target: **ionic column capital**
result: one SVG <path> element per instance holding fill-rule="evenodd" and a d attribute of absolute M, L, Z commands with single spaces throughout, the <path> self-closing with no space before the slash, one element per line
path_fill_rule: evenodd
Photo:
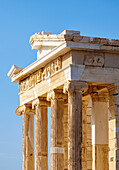
<path fill-rule="evenodd" d="M 64 84 L 64 88 L 63 91 L 65 94 L 69 92 L 72 93 L 75 91 L 79 91 L 84 92 L 88 89 L 88 84 L 86 82 L 76 81 L 68 81 L 68 82 Z"/>
<path fill-rule="evenodd" d="M 33 100 L 32 105 L 32 109 L 34 109 L 36 107 L 49 107 L 50 105 L 50 103 L 46 100 L 44 99 L 46 98 L 42 98 L 38 97 L 37 99 Z"/>
<path fill-rule="evenodd" d="M 16 108 L 16 114 L 19 116 L 23 115 L 24 113 L 33 114 L 34 114 L 34 110 L 33 110 L 31 105 L 29 104 L 25 104 L 21 106 L 18 106 L 17 110 Z"/>
<path fill-rule="evenodd" d="M 65 99 L 63 100 L 67 99 L 67 95 L 66 95 L 61 91 L 57 90 L 54 90 L 50 91 L 47 95 L 47 99 L 48 101 L 58 99 Z"/>

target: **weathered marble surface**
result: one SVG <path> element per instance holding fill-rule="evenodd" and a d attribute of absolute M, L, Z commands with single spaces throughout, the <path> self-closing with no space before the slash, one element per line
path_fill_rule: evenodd
<path fill-rule="evenodd" d="M 30 39 L 30 43 L 33 49 L 37 49 L 37 60 L 26 68 L 23 68 L 13 65 L 8 74 L 12 81 L 19 83 L 19 89 L 20 105 L 15 112 L 19 116 L 23 115 L 23 170 L 34 170 L 34 116 L 36 119 L 36 141 L 35 145 L 36 153 L 36 170 L 48 170 L 48 126 L 47 111 L 48 107 L 51 107 L 51 170 L 118 170 L 119 168 L 119 97 L 119 40 L 93 37 L 81 36 L 79 31 L 65 30 L 60 34 L 56 35 L 45 31 L 34 34 Z"/>

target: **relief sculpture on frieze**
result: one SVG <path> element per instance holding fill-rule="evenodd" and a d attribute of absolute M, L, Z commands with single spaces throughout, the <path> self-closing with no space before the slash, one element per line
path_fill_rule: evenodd
<path fill-rule="evenodd" d="M 45 67 L 41 69 L 41 68 L 37 71 L 28 77 L 24 80 L 22 80 L 19 84 L 19 91 L 22 92 L 29 89 L 33 87 L 38 83 L 50 77 L 56 73 L 60 70 L 62 66 L 61 57 L 59 57 L 53 61 L 49 64 L 45 66 Z"/>
<path fill-rule="evenodd" d="M 104 64 L 104 58 L 101 56 L 86 56 L 86 58 L 84 64 L 88 66 L 97 66 L 102 67 Z"/>

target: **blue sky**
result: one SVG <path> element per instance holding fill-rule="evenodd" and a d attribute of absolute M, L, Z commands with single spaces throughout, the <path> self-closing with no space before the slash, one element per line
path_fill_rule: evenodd
<path fill-rule="evenodd" d="M 49 31 L 53 33 L 61 33 L 64 29 L 79 30 L 81 31 L 81 35 L 93 36 L 100 37 L 115 38 L 119 39 L 119 0 L 73 0 L 75 1 L 67 0 L 62 0 L 58 1 L 54 0 L 49 1 L 33 0 L 35 1 L 27 0 L 0 0 L 0 83 L 0 105 L 1 110 L 0 121 L 0 170 L 22 170 L 22 117 L 16 116 L 15 111 L 19 105 L 18 88 L 18 84 L 10 82 L 12 81 L 6 76 L 13 63 L 18 66 L 23 67 L 27 66 L 36 60 L 36 50 L 32 50 L 30 46 L 29 41 L 30 36 L 36 32 L 45 31 Z"/>

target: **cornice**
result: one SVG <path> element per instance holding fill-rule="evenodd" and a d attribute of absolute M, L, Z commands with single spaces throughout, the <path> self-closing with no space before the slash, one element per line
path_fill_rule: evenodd
<path fill-rule="evenodd" d="M 18 73 L 22 70 L 24 69 L 21 67 L 19 67 L 15 65 L 13 65 L 8 73 L 8 77 L 12 78 L 11 79 Z"/>
<path fill-rule="evenodd" d="M 112 39 L 96 37 L 82 36 L 80 35 L 80 31 L 73 31 L 69 30 L 65 30 L 60 34 L 46 34 L 44 35 L 41 31 L 40 33 L 36 33 L 30 37 L 30 41 L 29 41 L 31 45 L 31 47 L 36 40 L 36 42 L 40 42 L 39 44 L 42 46 L 43 43 L 50 42 L 51 46 L 53 41 L 56 41 L 54 42 L 60 41 L 58 42 L 65 41 L 78 42 L 82 43 L 99 44 L 100 44 L 101 48 L 103 46 L 110 47 L 108 46 L 113 47 L 119 47 L 119 40 L 117 39 Z"/>
<path fill-rule="evenodd" d="M 62 34 L 52 35 L 51 33 L 47 32 L 36 33 L 36 34 L 31 36 L 30 41 L 31 45 L 33 46 L 34 43 L 36 43 L 34 46 L 35 49 L 40 49 L 38 48 L 46 47 L 46 51 L 49 46 L 55 47 L 50 51 L 42 56 L 37 60 L 33 63 L 27 67 L 23 69 L 14 65 L 12 67 L 8 74 L 8 75 L 12 80 L 12 82 L 19 82 L 34 72 L 43 67 L 56 58 L 64 54 L 73 49 L 79 50 L 92 51 L 94 50 L 104 52 L 108 52 L 119 53 L 119 40 L 115 39 L 110 39 L 94 37 L 81 36 L 80 33 L 80 31 L 74 31 L 66 30 L 61 33 Z M 53 45 L 55 44 L 56 46 Z"/>
<path fill-rule="evenodd" d="M 45 55 L 41 58 L 38 60 L 37 60 L 27 67 L 23 69 L 17 74 L 14 75 L 14 77 L 11 77 L 13 83 L 14 82 L 18 82 L 29 75 L 38 70 L 38 69 L 43 67 L 54 59 L 58 57 L 59 56 L 63 55 L 63 54 L 68 52 L 69 50 L 70 52 L 70 48 L 68 47 L 66 47 L 66 43 L 64 43 L 54 49 L 52 51 Z"/>

